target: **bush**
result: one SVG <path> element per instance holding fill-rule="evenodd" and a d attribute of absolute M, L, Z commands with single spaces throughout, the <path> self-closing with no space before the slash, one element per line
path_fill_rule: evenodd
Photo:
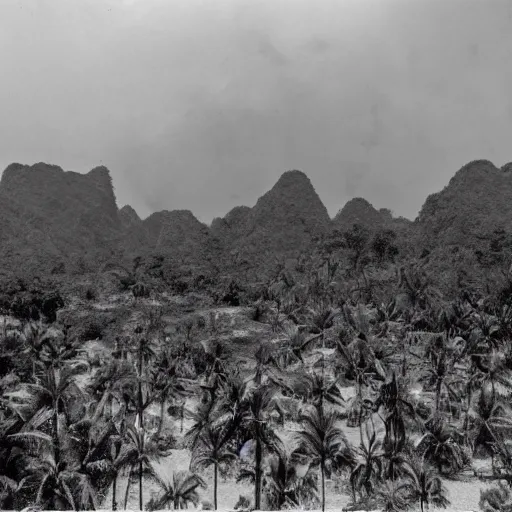
<path fill-rule="evenodd" d="M 130 287 L 136 284 L 136 281 L 133 276 L 128 276 L 126 277 L 121 277 L 119 281 L 121 291 L 127 291 L 131 288 Z"/>
<path fill-rule="evenodd" d="M 91 301 L 96 299 L 96 293 L 93 289 L 89 288 L 88 288 L 85 293 L 85 298 L 87 301 Z"/>
<path fill-rule="evenodd" d="M 221 301 L 233 307 L 239 307 L 241 302 L 240 292 L 242 291 L 241 288 L 236 281 L 232 280 L 229 284 L 226 291 L 222 297 Z"/>
<path fill-rule="evenodd" d="M 187 282 L 183 280 L 177 279 L 171 281 L 171 288 L 172 292 L 179 295 L 183 295 L 189 288 L 189 286 Z"/>
<path fill-rule="evenodd" d="M 94 354 L 88 356 L 88 361 L 91 367 L 96 368 L 100 368 L 102 365 L 102 359 L 98 353 L 92 353 Z"/>
<path fill-rule="evenodd" d="M 160 435 L 158 436 L 155 434 L 153 438 L 157 445 L 159 450 L 166 451 L 177 447 L 177 441 L 175 437 L 170 430 L 166 429 L 166 430 L 162 431 Z"/>
<path fill-rule="evenodd" d="M 251 510 L 255 507 L 252 506 L 252 500 L 248 497 L 243 495 L 239 495 L 239 498 L 237 502 L 234 507 L 234 510 Z"/>
<path fill-rule="evenodd" d="M 503 482 L 499 482 L 497 487 L 492 487 L 492 488 L 480 491 L 480 497 L 479 506 L 482 511 L 487 512 L 512 512 L 512 496 L 510 490 Z"/>
<path fill-rule="evenodd" d="M 149 287 L 144 284 L 145 283 L 137 282 L 131 289 L 132 293 L 135 298 L 145 298 L 149 297 L 150 293 L 150 291 Z"/>
<path fill-rule="evenodd" d="M 85 324 L 80 330 L 79 337 L 80 341 L 85 341 L 98 339 L 102 339 L 103 337 L 105 326 L 98 320 L 92 319 Z"/>

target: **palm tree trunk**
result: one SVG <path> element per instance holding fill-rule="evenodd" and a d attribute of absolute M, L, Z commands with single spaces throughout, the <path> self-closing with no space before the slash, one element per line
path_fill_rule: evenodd
<path fill-rule="evenodd" d="M 142 376 L 143 362 L 142 341 L 141 337 L 139 344 L 139 371 L 138 394 L 138 404 L 140 424 L 141 429 L 144 429 L 143 414 L 143 408 L 142 385 Z"/>
<path fill-rule="evenodd" d="M 131 479 L 133 471 L 133 468 L 130 468 L 128 475 L 127 484 L 125 494 L 124 505 L 124 509 L 126 510 L 128 502 L 129 494 Z"/>
<path fill-rule="evenodd" d="M 53 414 L 53 435 L 54 453 L 55 463 L 57 467 L 60 460 L 60 446 L 58 428 L 58 400 L 55 400 L 53 406 L 54 411 Z"/>
<path fill-rule="evenodd" d="M 217 510 L 218 505 L 217 500 L 218 479 L 218 465 L 216 460 L 214 463 L 214 510 Z"/>
<path fill-rule="evenodd" d="M 141 460 L 139 463 L 139 510 L 142 511 L 143 509 L 143 464 Z"/>
<path fill-rule="evenodd" d="M 324 463 L 322 460 L 321 465 L 321 473 L 322 493 L 322 512 L 326 511 L 325 510 L 325 474 Z"/>
<path fill-rule="evenodd" d="M 112 393 L 109 394 L 108 407 L 108 413 L 109 420 L 112 420 L 114 415 L 113 412 L 113 405 L 114 399 Z"/>
<path fill-rule="evenodd" d="M 420 497 L 420 508 L 421 512 L 424 512 L 424 502 L 422 497 Z"/>
<path fill-rule="evenodd" d="M 440 404 L 440 399 L 442 383 L 442 379 L 438 378 L 436 382 L 435 399 L 435 409 L 436 413 L 439 412 Z"/>
<path fill-rule="evenodd" d="M 117 510 L 116 494 L 117 480 L 117 471 L 114 475 L 112 486 L 112 510 L 115 511 Z"/>
<path fill-rule="evenodd" d="M 362 408 L 363 404 L 362 397 L 362 386 L 361 379 L 360 375 L 358 375 L 356 380 L 357 390 L 357 396 L 359 405 L 358 418 L 359 427 L 360 435 L 360 440 L 362 444 L 363 442 L 363 437 L 362 416 Z"/>
<path fill-rule="evenodd" d="M 466 442 L 468 441 L 469 431 L 469 427 L 470 419 L 469 421 L 470 412 L 472 397 L 472 386 L 469 386 L 469 389 L 467 393 L 467 407 L 464 424 L 464 433 Z"/>
<path fill-rule="evenodd" d="M 261 510 L 261 487 L 262 473 L 261 469 L 262 457 L 262 451 L 261 440 L 258 434 L 256 437 L 255 462 L 255 497 L 254 501 L 255 505 L 255 510 L 257 511 Z"/>
<path fill-rule="evenodd" d="M 165 412 L 166 397 L 164 394 L 161 398 L 160 411 L 160 415 L 158 428 L 156 433 L 157 437 L 160 436 L 161 433 L 163 429 Z"/>

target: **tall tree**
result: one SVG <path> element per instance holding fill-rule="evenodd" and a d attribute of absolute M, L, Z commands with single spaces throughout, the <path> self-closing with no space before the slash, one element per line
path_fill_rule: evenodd
<path fill-rule="evenodd" d="M 217 510 L 218 502 L 217 503 L 218 480 L 219 468 L 232 462 L 236 459 L 237 455 L 230 449 L 229 444 L 238 426 L 233 421 L 227 422 L 210 422 L 208 425 L 199 435 L 192 457 L 191 467 L 208 467 L 213 465 L 214 469 L 214 509 Z"/>
<path fill-rule="evenodd" d="M 302 430 L 298 432 L 297 437 L 298 444 L 297 455 L 307 457 L 313 467 L 320 467 L 321 478 L 322 510 L 325 511 L 325 480 L 326 472 L 351 467 L 354 463 L 353 453 L 339 424 L 340 414 L 335 411 L 326 411 L 318 407 L 310 407 L 301 414 L 300 419 Z"/>

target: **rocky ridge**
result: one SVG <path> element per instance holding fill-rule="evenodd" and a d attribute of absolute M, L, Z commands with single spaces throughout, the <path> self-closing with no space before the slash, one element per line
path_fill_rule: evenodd
<path fill-rule="evenodd" d="M 374 208 L 366 199 L 358 198 L 349 201 L 332 220 L 309 179 L 303 172 L 296 170 L 285 172 L 271 190 L 260 197 L 254 207 L 241 206 L 233 209 L 224 217 L 215 219 L 210 227 L 199 222 L 189 210 L 159 211 L 142 220 L 129 205 L 118 210 L 109 171 L 104 167 L 98 167 L 85 174 L 66 172 L 58 166 L 41 163 L 33 165 L 11 164 L 5 170 L 0 181 L 0 254 L 5 268 L 18 268 L 20 261 L 41 271 L 50 271 L 72 259 L 88 255 L 91 261 L 107 259 L 119 253 L 130 259 L 138 255 L 163 254 L 179 260 L 199 263 L 212 260 L 236 262 L 259 268 L 277 257 L 292 257 L 307 249 L 313 238 L 334 229 L 345 230 L 357 223 L 372 229 L 393 229 L 400 239 L 408 241 L 418 256 L 425 249 L 443 255 L 446 247 L 461 247 L 470 255 L 477 250 L 485 250 L 497 228 L 512 233 L 512 162 L 499 168 L 485 159 L 468 163 L 457 172 L 443 190 L 428 197 L 415 221 L 392 217 L 390 210 Z"/>

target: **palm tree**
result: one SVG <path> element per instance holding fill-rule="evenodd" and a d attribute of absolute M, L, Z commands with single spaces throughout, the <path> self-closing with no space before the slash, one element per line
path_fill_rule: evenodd
<path fill-rule="evenodd" d="M 269 469 L 265 476 L 264 481 L 268 505 L 273 509 L 280 510 L 286 505 L 295 508 L 299 508 L 317 499 L 317 486 L 313 468 L 308 461 L 301 460 L 294 450 L 289 450 L 281 440 L 277 439 L 271 448 L 271 453 Z"/>
<path fill-rule="evenodd" d="M 312 309 L 310 312 L 311 317 L 310 321 L 311 325 L 310 332 L 313 334 L 318 334 L 322 341 L 322 348 L 325 348 L 325 334 L 327 330 L 333 327 L 335 319 L 341 314 L 340 310 L 327 307 L 323 308 Z"/>
<path fill-rule="evenodd" d="M 505 354 L 501 351 L 494 349 L 490 353 L 484 354 L 472 354 L 472 360 L 475 366 L 473 372 L 467 385 L 468 389 L 480 389 L 484 387 L 488 384 L 491 386 L 493 398 L 496 396 L 496 386 L 499 385 L 510 392 L 512 389 L 512 371 L 506 365 L 506 361 Z"/>
<path fill-rule="evenodd" d="M 345 401 L 341 393 L 339 386 L 339 378 L 332 380 L 327 379 L 324 369 L 324 358 L 322 354 L 321 362 L 322 364 L 322 370 L 320 374 L 316 373 L 311 374 L 307 373 L 303 376 L 303 382 L 307 383 L 309 392 L 307 397 L 316 408 L 317 406 L 321 412 L 325 403 L 338 406 L 344 405 Z"/>
<path fill-rule="evenodd" d="M 144 428 L 144 411 L 149 404 L 148 402 L 144 403 L 143 392 L 143 382 L 147 383 L 146 370 L 150 359 L 154 358 L 155 354 L 152 341 L 148 337 L 143 335 L 142 326 L 138 326 L 135 330 L 138 340 L 136 351 L 137 355 L 137 377 L 138 381 L 137 400 L 137 409 L 142 428 Z"/>
<path fill-rule="evenodd" d="M 367 444 L 362 441 L 358 450 L 359 461 L 352 471 L 350 477 L 350 482 L 354 498 L 356 490 L 362 495 L 361 490 L 364 489 L 367 497 L 371 496 L 375 489 L 375 485 L 381 481 L 383 476 L 383 460 L 384 452 L 382 449 L 382 441 L 378 439 L 374 430 L 370 432 L 370 428 L 367 422 L 365 430 L 366 434 Z"/>
<path fill-rule="evenodd" d="M 282 344 L 279 348 L 276 360 L 279 368 L 286 369 L 291 364 L 298 361 L 304 363 L 302 354 L 311 344 L 322 336 L 322 334 L 318 334 L 307 339 L 303 329 L 293 326 L 293 327 L 285 329 L 285 337 L 281 340 Z"/>
<path fill-rule="evenodd" d="M 377 487 L 375 494 L 375 498 L 384 512 L 403 512 L 409 508 L 410 495 L 408 482 L 401 479 L 396 480 L 386 480 Z"/>
<path fill-rule="evenodd" d="M 3 489 L 0 505 L 3 509 L 11 509 L 16 508 L 16 500 L 27 488 L 29 472 L 27 470 L 37 458 L 43 448 L 51 447 L 52 438 L 38 429 L 51 418 L 52 412 L 48 410 L 42 410 L 24 423 L 21 416 L 14 414 L 0 421 L 0 484 Z"/>
<path fill-rule="evenodd" d="M 362 424 L 364 419 L 363 412 L 363 386 L 371 386 L 373 379 L 376 374 L 374 368 L 378 368 L 378 372 L 385 376 L 384 370 L 380 368 L 380 365 L 375 365 L 376 359 L 373 351 L 368 342 L 365 333 L 360 333 L 358 337 L 346 346 L 340 339 L 337 343 L 337 353 L 345 370 L 345 376 L 355 380 L 355 396 L 352 402 L 351 412 L 349 412 L 349 420 L 355 419 L 360 428 L 361 442 L 363 438 Z"/>
<path fill-rule="evenodd" d="M 322 511 L 325 511 L 325 473 L 353 466 L 354 462 L 353 455 L 345 436 L 339 424 L 340 414 L 335 411 L 326 411 L 317 407 L 310 407 L 301 414 L 300 419 L 302 430 L 297 433 L 298 448 L 295 454 L 308 458 L 312 467 L 320 467 L 322 495 Z"/>
<path fill-rule="evenodd" d="M 438 413 L 441 409 L 441 398 L 444 396 L 448 402 L 450 411 L 452 402 L 460 403 L 460 396 L 461 386 L 464 381 L 463 378 L 455 374 L 455 364 L 457 361 L 457 348 L 453 340 L 446 339 L 445 336 L 438 336 L 427 349 L 426 354 L 427 367 L 425 369 L 425 375 L 423 379 L 426 383 L 426 385 L 434 388 L 435 396 L 435 412 Z"/>
<path fill-rule="evenodd" d="M 235 432 L 237 427 L 236 423 L 231 421 L 222 423 L 216 422 L 210 422 L 205 429 L 200 432 L 193 453 L 191 467 L 205 467 L 214 466 L 214 509 L 217 510 L 218 471 L 220 467 L 228 464 L 237 458 L 237 454 L 229 449 L 228 444 L 231 440 Z"/>
<path fill-rule="evenodd" d="M 137 384 L 137 376 L 132 364 L 125 360 L 121 359 L 113 359 L 109 360 L 96 371 L 91 382 L 88 387 L 88 392 L 101 403 L 105 403 L 106 407 L 101 412 L 112 418 L 114 415 L 114 402 L 117 402 L 119 409 L 127 409 L 129 404 L 133 399 L 136 394 Z"/>
<path fill-rule="evenodd" d="M 25 325 L 19 336 L 22 342 L 26 346 L 24 353 L 29 355 L 29 356 L 32 361 L 32 377 L 35 381 L 36 376 L 37 364 L 40 359 L 45 344 L 48 343 L 51 338 L 47 328 L 41 321 L 37 322 L 32 322 Z"/>
<path fill-rule="evenodd" d="M 79 340 L 72 340 L 68 338 L 69 331 L 69 327 L 65 327 L 53 336 L 49 332 L 46 336 L 39 355 L 40 360 L 47 365 L 55 366 L 59 370 L 65 362 L 70 366 L 77 366 L 85 370 L 89 369 L 89 364 L 86 359 L 78 356 L 80 344 Z"/>
<path fill-rule="evenodd" d="M 425 462 L 424 457 L 413 456 L 403 465 L 404 476 L 407 478 L 412 496 L 420 502 L 420 506 L 421 512 L 423 512 L 425 504 L 428 510 L 429 505 L 432 504 L 437 507 L 441 507 L 446 508 L 450 503 L 447 497 L 447 491 L 439 477 L 431 466 Z"/>
<path fill-rule="evenodd" d="M 120 452 L 114 463 L 114 467 L 117 471 L 128 466 L 129 472 L 125 497 L 125 507 L 126 509 L 129 494 L 130 484 L 135 473 L 138 469 L 139 493 L 139 509 L 143 511 L 143 476 L 145 472 L 151 475 L 156 474 L 152 464 L 165 455 L 151 439 L 148 433 L 143 430 L 139 418 L 138 425 L 128 425 L 126 429 L 126 444 L 122 445 Z"/>
<path fill-rule="evenodd" d="M 243 430 L 249 438 L 253 439 L 255 444 L 255 497 L 254 502 L 257 511 L 261 509 L 262 464 L 264 446 L 270 446 L 273 441 L 275 436 L 269 424 L 269 412 L 273 401 L 275 389 L 271 386 L 267 385 L 260 385 L 254 388 L 242 399 L 241 408 L 242 413 L 240 423 Z"/>
<path fill-rule="evenodd" d="M 204 351 L 206 362 L 206 368 L 205 375 L 208 382 L 213 378 L 219 379 L 222 383 L 226 381 L 228 370 L 228 361 L 229 353 L 227 345 L 216 339 L 212 340 L 202 340 L 201 345 Z"/>
<path fill-rule="evenodd" d="M 415 445 L 417 453 L 425 458 L 425 460 L 435 465 L 441 474 L 447 475 L 456 473 L 462 469 L 464 465 L 464 453 L 462 447 L 459 445 L 455 428 L 450 425 L 439 415 L 435 415 L 425 423 L 426 431 L 421 438 L 417 440 Z"/>
<path fill-rule="evenodd" d="M 177 375 L 177 367 L 180 362 L 176 362 L 171 363 L 170 355 L 168 351 L 164 351 L 158 355 L 156 360 L 150 371 L 150 387 L 153 392 L 157 394 L 160 402 L 160 412 L 159 423 L 156 435 L 159 436 L 163 428 L 165 415 L 165 407 L 169 398 L 175 398 L 179 396 L 183 397 L 185 394 L 184 380 Z"/>
<path fill-rule="evenodd" d="M 36 499 L 36 504 L 45 509 L 56 510 L 61 509 L 68 509 L 77 510 L 73 493 L 73 482 L 75 475 L 66 469 L 66 463 L 57 463 L 55 459 L 52 455 L 47 455 L 44 459 L 39 459 L 37 465 L 31 470 L 37 475 L 38 485 Z"/>
<path fill-rule="evenodd" d="M 97 493 L 88 475 L 79 472 L 65 462 L 61 462 L 57 464 L 52 454 L 46 453 L 39 457 L 30 470 L 37 482 L 37 488 L 36 503 L 44 509 L 57 510 L 61 509 L 68 510 L 80 510 L 97 509 L 99 504 Z"/>
<path fill-rule="evenodd" d="M 188 503 L 192 503 L 196 507 L 201 499 L 197 491 L 198 488 L 206 489 L 206 482 L 198 475 L 188 471 L 177 471 L 172 474 L 172 479 L 164 480 L 156 473 L 153 475 L 162 492 L 156 499 L 151 499 L 148 505 L 148 510 L 160 510 L 172 503 L 174 509 L 188 508 Z"/>
<path fill-rule="evenodd" d="M 0 503 L 3 509 L 8 510 L 12 509 L 17 508 L 17 500 L 20 493 L 24 490 L 27 479 L 26 477 L 22 478 L 19 482 L 3 475 L 0 475 Z"/>
<path fill-rule="evenodd" d="M 484 448 L 491 456 L 494 463 L 494 455 L 496 450 L 499 446 L 504 430 L 512 428 L 512 421 L 510 418 L 510 407 L 505 403 L 495 397 L 493 387 L 488 383 L 481 391 L 474 410 L 470 413 L 473 418 L 473 450 L 474 454 L 479 448 Z"/>
<path fill-rule="evenodd" d="M 79 474 L 84 484 L 88 483 L 95 493 L 103 493 L 112 482 L 112 508 L 116 509 L 116 497 L 117 475 L 119 468 L 114 465 L 121 448 L 121 438 L 120 433 L 116 427 L 114 417 L 110 418 L 105 422 L 101 417 L 103 402 L 97 403 L 92 412 L 88 412 L 80 421 L 71 425 L 66 436 L 66 452 L 76 473 Z"/>
<path fill-rule="evenodd" d="M 50 366 L 37 375 L 37 383 L 26 384 L 34 393 L 33 402 L 36 406 L 36 412 L 47 406 L 51 409 L 53 416 L 52 422 L 53 444 L 55 464 L 58 466 L 61 459 L 60 448 L 59 425 L 59 414 L 62 410 L 69 419 L 71 414 L 73 405 L 75 407 L 80 403 L 74 401 L 80 396 L 84 396 L 74 379 L 77 370 L 66 366 L 60 370 Z"/>
<path fill-rule="evenodd" d="M 397 381 L 395 373 L 393 372 L 391 381 L 382 385 L 377 399 L 374 404 L 374 409 L 378 412 L 384 423 L 386 432 L 383 444 L 385 454 L 385 458 L 389 461 L 388 470 L 388 478 L 394 479 L 396 475 L 395 467 L 396 457 L 403 449 L 405 445 L 407 437 L 405 422 L 405 417 L 416 418 L 414 407 L 405 399 L 404 394 Z"/>

